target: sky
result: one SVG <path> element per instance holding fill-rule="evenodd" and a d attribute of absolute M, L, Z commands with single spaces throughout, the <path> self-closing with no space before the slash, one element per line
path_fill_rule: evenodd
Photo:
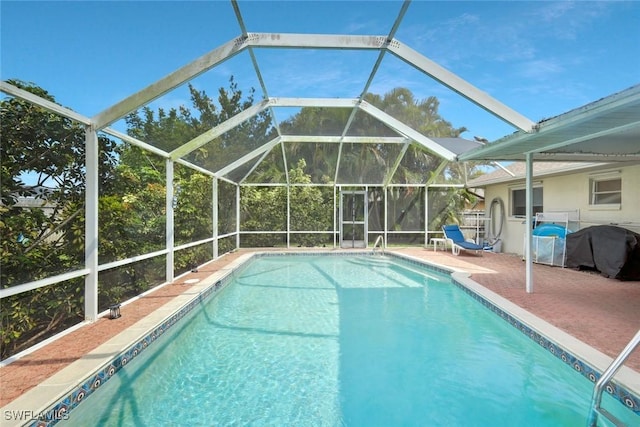
<path fill-rule="evenodd" d="M 561 114 L 640 83 L 640 1 L 575 2 L 525 1 L 497 2 L 477 1 L 412 1 L 394 38 L 535 122 Z M 0 78 L 33 82 L 53 95 L 58 103 L 90 117 L 242 34 L 230 1 L 0 1 Z M 335 50 L 257 49 L 253 50 L 270 97 L 358 98 L 379 54 L 373 51 Z M 238 1 L 247 32 L 370 35 L 387 35 L 400 11 L 402 1 Z M 369 90 L 381 95 L 396 87 L 409 88 L 418 100 L 435 95 L 440 102 L 440 115 L 455 127 L 467 127 L 463 137 L 481 136 L 493 141 L 517 130 L 390 54 L 386 54 Z M 257 100 L 264 96 L 247 50 L 192 80 L 193 86 L 215 98 L 220 87 L 228 88 L 231 75 L 245 95 L 255 87 Z M 173 108 L 189 104 L 189 93 L 184 85 L 150 103 L 152 108 Z M 296 111 L 279 108 L 275 115 L 280 121 Z M 112 126 L 124 131 L 122 121 Z"/>

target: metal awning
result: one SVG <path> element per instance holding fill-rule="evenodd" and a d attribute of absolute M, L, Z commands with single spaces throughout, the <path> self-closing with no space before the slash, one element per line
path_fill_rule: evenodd
<path fill-rule="evenodd" d="M 504 137 L 483 147 L 471 150 L 458 156 L 460 161 L 481 160 L 514 160 L 523 161 L 529 152 L 534 160 L 606 162 L 625 161 L 640 161 L 640 84 L 555 117 L 540 121 L 530 133 L 519 131 Z"/>
<path fill-rule="evenodd" d="M 640 161 L 640 84 L 555 117 L 538 122 L 530 132 L 520 131 L 477 149 L 473 149 L 456 157 L 460 161 L 484 160 L 525 161 L 527 210 L 526 223 L 532 223 L 532 192 L 533 162 L 537 160 L 559 161 L 616 162 L 625 162 Z M 532 253 L 531 227 L 525 227 L 526 291 L 533 292 Z"/>

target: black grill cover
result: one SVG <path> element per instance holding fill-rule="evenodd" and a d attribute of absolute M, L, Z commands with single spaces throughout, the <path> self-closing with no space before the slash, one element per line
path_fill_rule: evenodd
<path fill-rule="evenodd" d="M 640 235 L 624 228 L 607 225 L 589 227 L 566 235 L 566 266 L 572 268 L 598 270 L 603 276 L 622 280 L 640 280 Z"/>

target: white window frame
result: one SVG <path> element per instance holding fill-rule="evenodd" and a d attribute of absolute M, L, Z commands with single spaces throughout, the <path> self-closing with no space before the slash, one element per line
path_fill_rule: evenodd
<path fill-rule="evenodd" d="M 544 192 L 542 183 L 538 182 L 533 184 L 534 198 L 533 215 L 535 216 L 536 212 L 544 212 Z M 517 191 L 522 191 L 526 193 L 526 187 L 523 185 L 509 187 L 509 217 L 514 218 L 526 218 L 526 206 L 524 214 L 514 214 L 514 203 L 515 199 L 514 194 Z M 540 205 L 540 210 L 535 210 L 535 194 L 536 190 L 542 191 Z"/>
<path fill-rule="evenodd" d="M 618 210 L 621 208 L 622 200 L 622 175 L 620 171 L 613 171 L 605 173 L 589 175 L 589 187 L 588 198 L 589 196 L 588 204 L 591 209 L 605 209 Z M 620 189 L 615 191 L 596 191 L 596 187 L 598 183 L 606 181 L 614 181 L 616 180 L 620 182 Z M 598 203 L 596 199 L 598 195 L 602 195 L 605 194 L 619 194 L 619 203 Z"/>

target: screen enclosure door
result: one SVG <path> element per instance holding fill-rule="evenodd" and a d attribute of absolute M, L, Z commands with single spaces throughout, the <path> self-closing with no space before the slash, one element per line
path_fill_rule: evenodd
<path fill-rule="evenodd" d="M 342 191 L 340 198 L 340 248 L 367 248 L 367 221 L 368 215 L 366 191 Z"/>

